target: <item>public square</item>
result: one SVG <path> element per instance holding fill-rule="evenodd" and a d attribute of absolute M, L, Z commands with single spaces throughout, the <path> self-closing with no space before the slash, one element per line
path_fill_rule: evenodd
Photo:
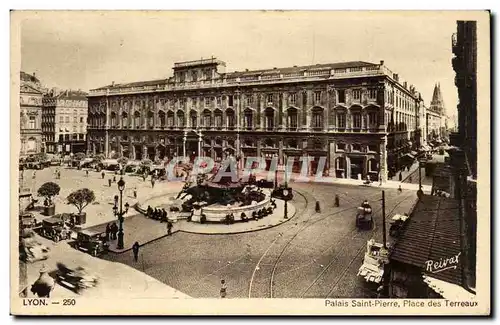
<path fill-rule="evenodd" d="M 127 275 L 135 269 L 134 276 L 154 286 L 169 288 L 169 292 L 196 298 L 219 298 L 221 279 L 227 281 L 227 298 L 368 297 L 375 296 L 374 288 L 367 286 L 363 279 L 357 276 L 357 272 L 363 261 L 367 239 L 382 241 L 382 221 L 381 190 L 385 189 L 386 203 L 386 223 L 396 213 L 402 214 L 410 211 L 417 198 L 415 190 L 405 188 L 400 192 L 395 184 L 363 186 L 361 182 L 351 184 L 291 182 L 295 197 L 290 202 L 290 215 L 286 222 L 261 227 L 247 223 L 248 230 L 235 234 L 221 234 L 220 230 L 198 234 L 183 227 L 188 223 L 176 223 L 173 236 L 160 236 L 162 232 L 166 234 L 165 226 L 130 209 L 125 222 L 125 242 L 129 245 L 133 239 L 127 237 L 143 232 L 158 232 L 157 239 L 141 246 L 138 262 L 135 262 L 131 250 L 120 253 L 109 252 L 99 259 L 71 248 L 67 242 L 53 243 L 51 258 L 47 261 L 28 264 L 29 281 L 35 279 L 40 265 L 57 261 L 82 264 L 98 273 L 105 279 L 115 281 L 138 281 Z M 111 174 L 102 179 L 100 173 L 90 171 L 88 178 L 84 170 L 61 168 L 64 176 L 56 180 L 61 186 L 57 212 L 68 212 L 71 206 L 63 204 L 65 196 L 72 190 L 82 187 L 93 189 L 100 204 L 88 206 L 86 227 L 116 219 L 112 213 L 112 198 L 117 192 L 117 185 L 107 186 L 107 179 Z M 181 182 L 158 182 L 153 189 L 151 183 L 135 176 L 125 175 L 127 189 L 136 188 L 140 194 L 137 201 L 159 206 L 170 197 L 176 194 L 182 186 Z M 366 199 L 373 206 L 375 226 L 372 230 L 358 230 L 355 225 L 356 208 Z M 53 178 L 51 169 L 37 171 L 35 187 Z M 198 225 L 198 229 L 202 227 L 240 227 L 244 224 L 226 225 Z M 65 296 L 73 293 L 60 287 L 54 294 Z M 134 230 L 127 229 L 128 219 L 135 219 Z M 340 197 L 340 207 L 334 207 L 335 194 Z M 315 210 L 316 200 L 320 206 L 320 213 Z M 134 292 L 141 295 L 141 288 L 136 288 Z M 135 203 L 131 196 L 127 194 L 128 199 Z"/>

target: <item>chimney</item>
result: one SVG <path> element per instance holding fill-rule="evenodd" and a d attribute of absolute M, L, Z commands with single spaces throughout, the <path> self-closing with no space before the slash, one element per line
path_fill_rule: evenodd
<path fill-rule="evenodd" d="M 405 80 L 404 85 L 404 87 L 407 88 L 407 82 Z"/>
<path fill-rule="evenodd" d="M 380 60 L 380 64 L 381 66 L 384 65 L 384 60 Z"/>
<path fill-rule="evenodd" d="M 111 87 L 112 85 L 112 88 L 115 84 L 115 81 L 112 81 Z"/>

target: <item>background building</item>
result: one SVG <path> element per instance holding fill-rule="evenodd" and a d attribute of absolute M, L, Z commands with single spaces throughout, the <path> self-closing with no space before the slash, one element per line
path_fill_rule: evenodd
<path fill-rule="evenodd" d="M 442 96 L 439 82 L 437 83 L 434 88 L 432 99 L 429 107 L 427 111 L 427 121 L 428 141 L 441 141 L 447 138 L 447 133 L 448 129 L 447 122 L 446 110 Z"/>
<path fill-rule="evenodd" d="M 21 71 L 20 76 L 20 138 L 21 142 L 20 149 L 20 156 L 22 157 L 31 154 L 39 153 L 44 151 L 44 144 L 42 138 L 42 128 L 41 124 L 42 118 L 42 105 L 43 89 L 41 85 L 40 80 L 36 78 L 35 74 L 31 75 Z"/>
<path fill-rule="evenodd" d="M 87 93 L 81 91 L 69 90 L 59 90 L 53 89 L 43 98 L 43 136 L 46 142 L 47 152 L 52 153 L 70 153 L 85 152 L 86 148 L 86 136 L 88 108 L 87 102 Z"/>
<path fill-rule="evenodd" d="M 202 60 L 175 63 L 173 78 L 125 84 L 114 84 L 89 91 L 89 103 L 88 150 L 93 153 L 103 153 L 107 156 L 126 156 L 132 159 L 161 159 L 184 155 L 198 155 L 198 145 L 203 156 L 209 156 L 216 160 L 222 159 L 226 154 L 234 154 L 244 161 L 245 157 L 263 157 L 270 164 L 272 157 L 278 157 L 281 162 L 290 157 L 295 157 L 294 171 L 300 171 L 300 157 L 311 157 L 307 167 L 310 172 L 316 172 L 320 157 L 327 157 L 325 169 L 331 176 L 351 178 L 366 177 L 387 179 L 387 160 L 395 166 L 412 145 L 411 139 L 416 136 L 418 98 L 415 90 L 386 67 L 383 63 L 351 62 L 225 73 L 225 62 L 213 58 Z"/>

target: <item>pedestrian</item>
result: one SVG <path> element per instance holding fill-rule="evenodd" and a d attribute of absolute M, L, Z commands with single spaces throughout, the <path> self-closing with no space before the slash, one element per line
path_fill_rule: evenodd
<path fill-rule="evenodd" d="M 134 256 L 134 259 L 136 263 L 138 260 L 139 248 L 140 246 L 138 242 L 136 241 L 133 246 L 132 248 Z"/>
<path fill-rule="evenodd" d="M 172 231 L 173 225 L 171 221 L 167 219 L 167 234 L 169 237 L 172 233 Z"/>
<path fill-rule="evenodd" d="M 224 279 L 222 279 L 221 282 L 220 294 L 221 298 L 225 298 L 227 294 L 227 287 Z"/>
<path fill-rule="evenodd" d="M 137 188 L 135 187 L 133 191 L 134 199 L 137 199 Z"/>
<path fill-rule="evenodd" d="M 89 175 L 89 171 L 87 169 L 86 171 L 86 177 L 90 176 Z"/>
<path fill-rule="evenodd" d="M 399 184 L 398 191 L 401 192 L 402 192 L 401 184 L 400 186 Z"/>
<path fill-rule="evenodd" d="M 146 173 L 144 173 L 143 176 L 143 181 L 144 183 L 147 177 Z"/>
<path fill-rule="evenodd" d="M 116 176 L 113 176 L 113 183 L 116 183 Z"/>
<path fill-rule="evenodd" d="M 116 240 L 117 239 L 118 225 L 117 227 L 116 223 L 112 223 L 111 228 L 111 234 L 112 240 Z"/>
<path fill-rule="evenodd" d="M 402 179 L 402 172 L 400 172 L 399 175 L 399 180 L 401 183 Z"/>
<path fill-rule="evenodd" d="M 152 178 L 151 181 L 152 188 L 154 188 L 155 182 L 155 178 Z"/>
<path fill-rule="evenodd" d="M 108 179 L 108 184 L 110 188 L 111 186 L 112 180 L 110 179 Z"/>
<path fill-rule="evenodd" d="M 335 198 L 335 206 L 338 207 L 339 207 L 340 203 L 339 202 L 339 197 L 336 193 Z"/>
<path fill-rule="evenodd" d="M 147 212 L 147 217 L 151 218 L 152 216 L 152 209 L 150 205 L 148 205 Z"/>
<path fill-rule="evenodd" d="M 110 239 L 111 231 L 111 227 L 109 223 L 106 226 L 106 241 L 109 241 Z"/>
<path fill-rule="evenodd" d="M 409 176 L 409 183 L 412 183 L 412 176 Z"/>
<path fill-rule="evenodd" d="M 105 173 L 103 170 L 101 174 L 102 178 L 103 180 L 105 177 Z"/>

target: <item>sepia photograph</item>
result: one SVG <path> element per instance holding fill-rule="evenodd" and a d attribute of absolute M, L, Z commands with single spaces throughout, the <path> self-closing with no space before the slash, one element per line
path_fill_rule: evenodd
<path fill-rule="evenodd" d="M 11 96 L 10 217 L 11 315 L 490 315 L 490 300 L 490 160 L 490 11 L 33 11 L 11 10 L 10 77 Z"/>

